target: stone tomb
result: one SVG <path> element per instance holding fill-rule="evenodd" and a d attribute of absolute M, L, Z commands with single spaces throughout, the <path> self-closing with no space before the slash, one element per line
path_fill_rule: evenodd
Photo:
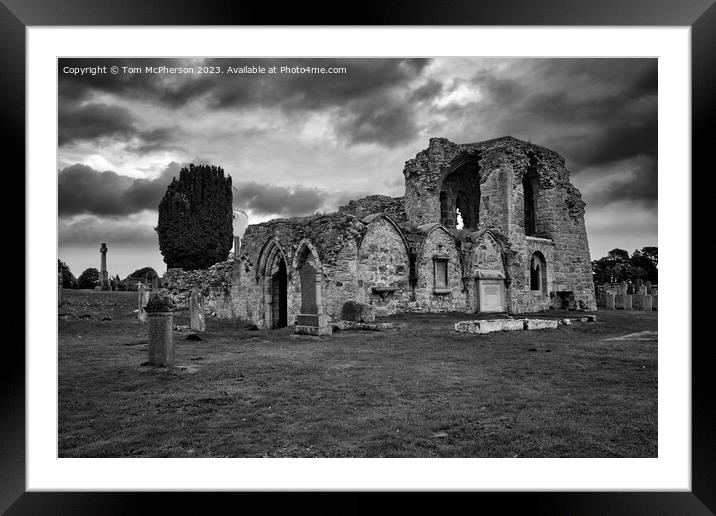
<path fill-rule="evenodd" d="M 466 333 L 471 333 L 482 334 L 500 331 L 505 331 L 524 330 L 524 323 L 523 319 L 491 319 L 489 320 L 474 320 L 462 321 L 455 323 L 455 331 Z"/>
<path fill-rule="evenodd" d="M 556 329 L 559 324 L 559 320 L 539 319 L 524 319 L 524 329 L 527 330 L 550 329 Z"/>

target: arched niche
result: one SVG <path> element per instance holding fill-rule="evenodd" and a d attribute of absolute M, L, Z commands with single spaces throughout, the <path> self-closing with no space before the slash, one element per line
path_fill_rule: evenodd
<path fill-rule="evenodd" d="M 309 240 L 305 239 L 299 243 L 293 262 L 293 267 L 299 277 L 300 303 L 300 312 L 297 317 L 297 324 L 305 326 L 319 326 L 319 316 L 323 314 L 322 287 L 322 279 L 323 267 L 316 248 Z"/>
<path fill-rule="evenodd" d="M 530 290 L 534 293 L 539 293 L 546 296 L 548 294 L 547 289 L 547 264 L 544 256 L 540 251 L 535 251 L 532 255 L 530 261 Z"/>

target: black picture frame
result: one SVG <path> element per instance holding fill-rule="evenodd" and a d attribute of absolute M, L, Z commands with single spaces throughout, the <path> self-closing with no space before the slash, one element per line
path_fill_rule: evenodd
<path fill-rule="evenodd" d="M 345 6 L 324 7 L 319 4 L 293 3 L 281 5 L 215 0 L 0 0 L 0 97 L 5 154 L 11 156 L 14 170 L 25 170 L 25 30 L 28 26 L 201 25 L 439 25 L 680 26 L 691 26 L 692 118 L 692 169 L 707 173 L 706 167 L 713 168 L 711 156 L 714 139 L 716 80 L 716 7 L 713 0 L 511 0 L 380 2 L 361 2 L 347 17 Z M 716 437 L 712 393 L 716 391 L 711 367 L 709 338 L 677 344 L 692 347 L 692 490 L 688 492 L 668 492 L 476 493 L 481 507 L 498 504 L 501 510 L 527 507 L 534 514 L 713 514 L 716 510 Z M 185 511 L 208 508 L 207 502 L 181 493 L 111 493 L 25 492 L 25 349 L 6 341 L 2 362 L 2 420 L 0 478 L 0 510 L 9 514 L 119 514 L 143 512 L 159 501 L 167 512 L 171 504 Z M 379 493 L 359 497 L 355 492 L 341 501 L 337 512 L 365 512 L 385 503 Z M 329 509 L 312 498 L 298 493 L 290 497 L 273 495 L 269 506 L 289 505 L 294 508 Z M 254 494 L 228 493 L 216 495 L 213 503 L 248 509 L 255 500 L 242 500 L 240 507 L 227 498 L 238 496 L 253 498 Z M 402 503 L 404 509 L 429 507 L 421 493 Z M 691 259 L 692 250 L 683 250 L 686 261 Z"/>

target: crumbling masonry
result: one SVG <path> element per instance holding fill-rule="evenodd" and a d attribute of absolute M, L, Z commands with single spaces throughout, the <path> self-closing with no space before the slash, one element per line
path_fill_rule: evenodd
<path fill-rule="evenodd" d="M 208 293 L 209 309 L 228 317 L 244 318 L 263 328 L 294 326 L 299 333 L 326 334 L 348 300 L 372 305 L 377 316 L 409 311 L 422 312 L 456 311 L 525 313 L 551 309 L 596 309 L 590 254 L 584 222 L 585 205 L 578 190 L 571 183 L 563 158 L 553 151 L 510 137 L 475 143 L 457 145 L 443 138 L 431 138 L 428 147 L 404 165 L 405 196 L 396 198 L 376 195 L 353 201 L 331 214 L 276 220 L 248 226 L 239 251 L 231 261 L 230 278 L 222 279 L 223 293 Z M 171 269 L 166 275 L 170 289 L 181 280 Z M 228 263 L 217 268 L 229 271 Z"/>

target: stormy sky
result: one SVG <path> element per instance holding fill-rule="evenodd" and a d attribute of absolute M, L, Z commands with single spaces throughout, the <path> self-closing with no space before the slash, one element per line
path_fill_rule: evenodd
<path fill-rule="evenodd" d="M 495 59 L 471 58 L 397 59 L 60 59 L 58 70 L 58 202 L 59 256 L 77 276 L 87 267 L 99 267 L 99 244 L 108 243 L 108 271 L 123 278 L 136 269 L 150 265 L 161 273 L 166 269 L 157 245 L 157 206 L 169 182 L 186 163 L 210 163 L 222 167 L 233 179 L 235 206 L 248 214 L 250 223 L 281 217 L 331 211 L 350 200 L 368 194 L 404 195 L 402 166 L 437 135 L 461 144 L 509 135 L 551 148 L 565 157 L 572 178 L 587 204 L 586 223 L 593 260 L 615 247 L 632 250 L 657 243 L 657 61 L 653 59 Z M 130 73 L 128 67 L 221 67 L 223 74 Z M 344 67 L 348 72 L 335 74 L 280 73 L 280 66 Z M 228 73 L 228 67 L 246 67 L 277 67 L 278 73 Z M 87 67 L 104 67 L 107 73 L 91 74 Z M 68 72 L 85 68 L 85 74 Z"/>

